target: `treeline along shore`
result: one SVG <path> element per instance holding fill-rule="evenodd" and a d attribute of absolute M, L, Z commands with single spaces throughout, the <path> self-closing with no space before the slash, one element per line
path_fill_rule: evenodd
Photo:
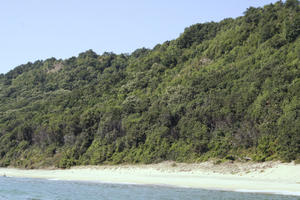
<path fill-rule="evenodd" d="M 63 60 L 52 58 L 22 65 L 5 74 L 0 74 L 0 166 L 5 167 L 10 166 L 26 168 L 56 167 L 67 168 L 78 165 L 156 163 L 167 160 L 179 162 L 200 162 L 215 158 L 218 162 L 231 161 L 249 161 L 259 162 L 275 160 L 300 163 L 300 38 L 300 9 L 298 0 L 287 0 L 257 8 L 249 7 L 242 16 L 235 19 L 228 18 L 218 22 L 199 23 L 189 27 L 176 39 L 159 44 L 152 49 L 140 48 L 129 54 L 104 53 L 98 56 L 92 49 L 82 53 L 75 57 Z"/>

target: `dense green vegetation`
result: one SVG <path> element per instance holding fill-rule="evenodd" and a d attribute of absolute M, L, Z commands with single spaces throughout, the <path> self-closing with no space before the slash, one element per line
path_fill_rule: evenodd
<path fill-rule="evenodd" d="M 185 30 L 178 39 L 159 44 L 152 49 L 138 49 L 131 54 L 122 54 L 106 53 L 99 55 L 90 50 L 65 60 L 49 59 L 19 66 L 5 75 L 0 74 L 0 166 L 36 167 L 47 166 L 69 167 L 73 165 L 80 165 L 110 163 L 149 163 L 170 160 L 182 162 L 199 162 L 210 158 L 243 160 L 250 158 L 255 161 L 276 160 L 290 161 L 300 159 L 300 38 L 300 8 L 298 0 L 288 0 L 258 8 L 249 8 L 242 17 L 235 19 L 225 19 L 217 24 L 213 22 L 193 25 Z"/>

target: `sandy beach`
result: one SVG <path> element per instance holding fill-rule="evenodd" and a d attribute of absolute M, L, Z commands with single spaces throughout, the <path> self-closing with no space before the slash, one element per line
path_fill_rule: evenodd
<path fill-rule="evenodd" d="M 264 163 L 224 163 L 216 165 L 211 162 L 206 162 L 198 164 L 188 164 L 169 162 L 163 162 L 163 163 L 147 165 L 129 165 L 107 166 L 90 166 L 76 167 L 64 170 L 60 169 L 42 169 L 28 170 L 9 168 L 0 168 L 0 176 L 12 177 L 35 178 L 39 178 L 55 180 L 89 181 L 98 182 L 128 184 L 162 185 L 167 186 L 184 187 L 208 189 L 225 190 L 243 192 L 254 192 L 269 193 L 291 195 L 296 195 L 300 196 L 300 165 L 296 165 L 292 163 L 266 162 Z"/>

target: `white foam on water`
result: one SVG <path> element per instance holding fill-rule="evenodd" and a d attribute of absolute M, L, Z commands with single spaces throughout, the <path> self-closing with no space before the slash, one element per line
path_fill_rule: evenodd
<path fill-rule="evenodd" d="M 300 196 L 300 191 L 298 192 L 285 191 L 269 190 L 254 190 L 242 189 L 233 190 L 236 192 L 251 193 L 259 193 L 272 194 L 283 195 L 296 196 Z"/>
<path fill-rule="evenodd" d="M 45 180 L 54 181 L 62 181 L 60 179 L 54 178 L 50 178 L 52 179 L 47 179 Z"/>

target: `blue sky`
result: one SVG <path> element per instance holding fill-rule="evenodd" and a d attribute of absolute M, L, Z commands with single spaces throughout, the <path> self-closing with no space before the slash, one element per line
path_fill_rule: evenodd
<path fill-rule="evenodd" d="M 138 48 L 144 47 L 151 48 L 157 44 L 165 41 L 174 39 L 182 33 L 184 28 L 193 24 L 211 21 L 219 21 L 225 18 L 241 16 L 246 9 L 251 6 L 257 7 L 276 2 L 276 0 L 183 0 L 105 0 L 7 0 L 0 2 L 0 73 L 5 73 L 17 66 L 29 62 L 33 62 L 39 59 L 44 59 L 52 57 L 61 58 L 67 58 L 72 56 L 76 56 L 81 52 L 91 49 L 100 54 L 106 51 L 118 53 L 129 53 Z"/>

